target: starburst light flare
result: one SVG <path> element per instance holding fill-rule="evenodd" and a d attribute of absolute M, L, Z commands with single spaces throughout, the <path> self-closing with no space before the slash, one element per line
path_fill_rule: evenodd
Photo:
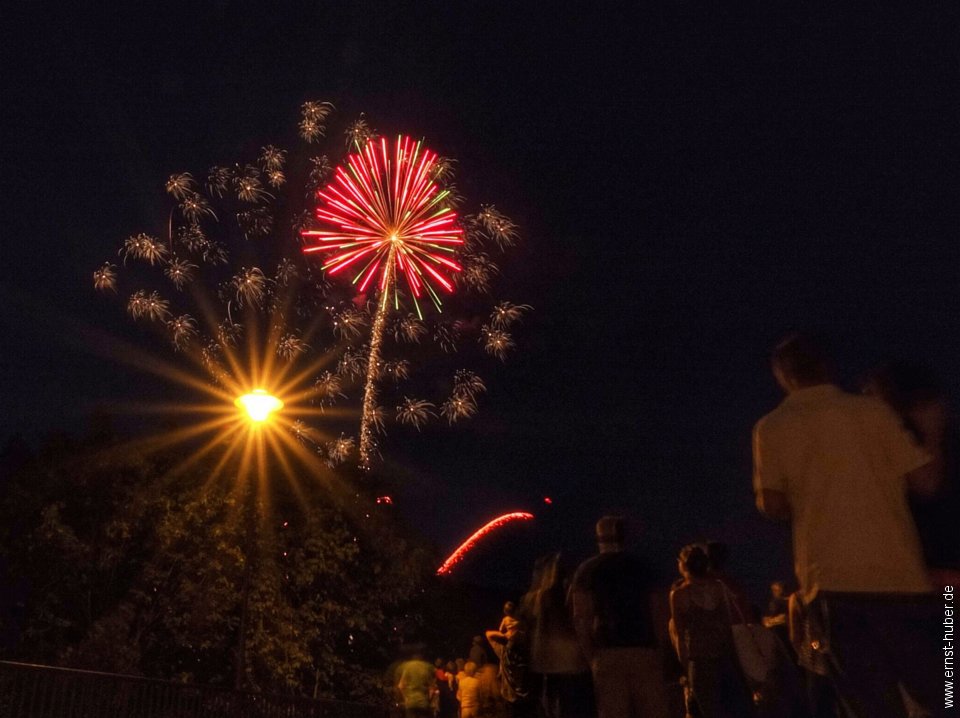
<path fill-rule="evenodd" d="M 243 409 L 254 423 L 261 423 L 265 421 L 276 411 L 280 410 L 284 406 L 284 402 L 278 398 L 270 394 L 265 389 L 255 389 L 252 392 L 239 397 L 235 401 L 235 405 L 239 408 Z"/>
<path fill-rule="evenodd" d="M 369 292 L 380 295 L 371 331 L 360 434 L 360 467 L 369 470 L 374 443 L 373 432 L 377 407 L 376 382 L 380 372 L 380 348 L 392 297 L 393 308 L 399 308 L 401 290 L 413 302 L 418 318 L 424 318 L 419 300 L 426 294 L 440 311 L 442 306 L 437 287 L 453 293 L 452 273 L 463 271 L 454 254 L 464 241 L 462 229 L 456 224 L 456 215 L 444 201 L 448 193 L 434 181 L 437 155 L 409 137 L 399 136 L 391 147 L 385 138 L 366 142 L 357 154 L 351 154 L 344 165 L 338 166 L 330 183 L 316 193 L 319 203 L 315 216 L 330 229 L 302 231 L 304 238 L 318 242 L 304 248 L 305 253 L 328 252 L 323 268 L 331 276 L 348 270 L 353 274 L 352 281 L 361 293 Z"/>

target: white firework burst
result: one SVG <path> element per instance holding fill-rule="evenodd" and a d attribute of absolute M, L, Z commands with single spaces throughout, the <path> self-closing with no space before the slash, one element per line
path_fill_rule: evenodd
<path fill-rule="evenodd" d="M 255 306 L 259 306 L 263 300 L 267 287 L 268 280 L 259 268 L 254 267 L 250 269 L 242 268 L 240 272 L 231 279 L 230 284 L 234 291 L 238 302 L 242 305 L 246 302 Z"/>
<path fill-rule="evenodd" d="M 366 319 L 363 313 L 355 309 L 347 309 L 335 315 L 333 322 L 333 333 L 340 339 L 349 339 L 358 337 L 366 323 Z"/>
<path fill-rule="evenodd" d="M 513 246 L 518 238 L 518 230 L 515 224 L 492 205 L 483 206 L 476 217 L 477 221 L 487 234 L 501 249 Z"/>
<path fill-rule="evenodd" d="M 409 343 L 419 343 L 421 338 L 427 333 L 427 326 L 413 314 L 409 314 L 399 320 L 394 325 L 394 337 L 396 341 L 403 341 Z"/>
<path fill-rule="evenodd" d="M 314 390 L 319 399 L 320 405 L 332 405 L 340 398 L 345 398 L 345 395 L 341 393 L 343 382 L 341 376 L 325 370 L 315 381 L 314 386 Z"/>
<path fill-rule="evenodd" d="M 266 172 L 281 171 L 285 165 L 287 151 L 277 148 L 272 145 L 267 145 L 261 149 L 260 164 Z"/>
<path fill-rule="evenodd" d="M 347 349 L 341 356 L 337 368 L 337 372 L 340 376 L 352 378 L 359 378 L 365 371 L 367 362 L 365 354 L 361 351 L 357 350 Z"/>
<path fill-rule="evenodd" d="M 477 413 L 477 404 L 473 398 L 466 396 L 451 396 L 441 405 L 440 413 L 447 421 L 450 426 L 461 419 L 469 418 Z"/>
<path fill-rule="evenodd" d="M 482 379 L 475 373 L 465 369 L 457 371 L 454 376 L 454 381 L 453 396 L 467 397 L 474 399 L 477 394 L 482 393 L 486 391 L 486 386 Z"/>
<path fill-rule="evenodd" d="M 216 215 L 207 199 L 198 193 L 193 192 L 186 195 L 182 200 L 180 207 L 183 216 L 190 222 L 196 224 L 205 216 L 209 216 L 216 220 Z"/>
<path fill-rule="evenodd" d="M 302 118 L 299 125 L 300 137 L 310 143 L 315 142 L 324 136 L 326 131 L 325 122 L 330 113 L 333 109 L 333 104 L 326 102 L 308 101 L 302 105 L 301 110 Z"/>
<path fill-rule="evenodd" d="M 457 352 L 457 344 L 460 339 L 460 322 L 454 322 L 449 324 L 443 323 L 437 324 L 434 330 L 434 339 L 444 352 L 449 353 Z"/>
<path fill-rule="evenodd" d="M 232 347 L 236 346 L 237 342 L 242 335 L 243 331 L 243 325 L 239 323 L 235 322 L 228 318 L 222 321 L 219 325 L 217 331 L 217 337 L 220 344 L 226 347 Z"/>
<path fill-rule="evenodd" d="M 206 185 L 208 191 L 211 195 L 215 195 L 222 198 L 229 188 L 234 177 L 233 171 L 229 168 L 220 166 L 214 166 L 209 169 Z"/>
<path fill-rule="evenodd" d="M 510 334 L 502 330 L 493 328 L 488 325 L 484 325 L 481 329 L 481 342 L 483 342 L 485 351 L 489 354 L 505 362 L 508 353 L 515 345 Z"/>
<path fill-rule="evenodd" d="M 189 261 L 173 258 L 163 272 L 173 283 L 179 291 L 185 284 L 192 280 L 194 272 L 198 267 Z"/>
<path fill-rule="evenodd" d="M 171 338 L 175 349 L 179 350 L 183 348 L 198 335 L 196 321 L 188 314 L 184 314 L 173 319 L 167 322 L 167 327 L 171 334 Z"/>
<path fill-rule="evenodd" d="M 170 316 L 169 307 L 169 302 L 160 298 L 159 294 L 155 291 L 148 294 L 143 290 L 138 290 L 128 299 L 128 311 L 135 320 L 143 318 L 156 321 L 157 320 L 164 321 Z"/>
<path fill-rule="evenodd" d="M 259 203 L 273 197 L 263 188 L 259 178 L 249 171 L 252 168 L 248 168 L 249 173 L 237 179 L 236 186 L 237 196 L 239 200 L 250 203 Z"/>
<path fill-rule="evenodd" d="M 447 184 L 449 180 L 453 178 L 455 170 L 454 165 L 458 162 L 454 159 L 445 157 L 437 157 L 430 169 L 431 178 L 435 181 L 443 185 Z"/>
<path fill-rule="evenodd" d="M 278 356 L 285 360 L 289 361 L 302 354 L 306 353 L 310 347 L 304 341 L 292 333 L 288 333 L 282 337 L 278 343 L 276 351 Z"/>
<path fill-rule="evenodd" d="M 242 211 L 237 213 L 237 220 L 238 224 L 246 239 L 254 239 L 263 237 L 268 235 L 273 227 L 273 216 L 269 210 L 263 207 L 259 207 L 249 210 Z"/>
<path fill-rule="evenodd" d="M 94 285 L 95 289 L 102 291 L 111 290 L 116 291 L 117 277 L 116 266 L 109 262 L 106 262 L 98 269 L 93 272 Z"/>
<path fill-rule="evenodd" d="M 166 191 L 178 200 L 182 200 L 187 196 L 195 193 L 196 182 L 190 173 L 171 174 L 165 185 Z"/>
<path fill-rule="evenodd" d="M 380 370 L 381 376 L 388 377 L 396 383 L 409 378 L 410 374 L 410 362 L 407 360 L 393 360 L 384 362 Z"/>
<path fill-rule="evenodd" d="M 491 314 L 490 321 L 490 326 L 496 329 L 504 330 L 509 328 L 513 324 L 523 318 L 524 313 L 532 310 L 532 306 L 525 304 L 517 305 L 507 301 L 500 301 L 494 308 Z"/>
<path fill-rule="evenodd" d="M 396 409 L 396 415 L 398 422 L 413 426 L 419 430 L 432 417 L 437 416 L 432 410 L 435 406 L 429 401 L 404 397 L 403 401 Z"/>
<path fill-rule="evenodd" d="M 494 276 L 499 273 L 498 267 L 491 261 L 487 255 L 481 252 L 469 253 L 463 257 L 463 270 L 455 276 L 455 280 L 460 284 L 481 293 L 485 293 L 489 291 Z"/>
<path fill-rule="evenodd" d="M 362 113 L 357 120 L 349 125 L 345 131 L 346 144 L 348 148 L 353 147 L 360 150 L 371 140 L 376 139 L 378 136 L 375 130 L 371 129 L 365 120 Z"/>
<path fill-rule="evenodd" d="M 341 464 L 348 459 L 355 446 L 355 440 L 351 437 L 346 437 L 341 434 L 341 437 L 331 442 L 327 443 L 326 447 L 329 463 L 334 466 Z"/>
<path fill-rule="evenodd" d="M 164 260 L 168 253 L 166 245 L 158 239 L 144 232 L 126 239 L 120 252 L 124 258 L 124 262 L 129 258 L 144 260 L 153 265 Z"/>

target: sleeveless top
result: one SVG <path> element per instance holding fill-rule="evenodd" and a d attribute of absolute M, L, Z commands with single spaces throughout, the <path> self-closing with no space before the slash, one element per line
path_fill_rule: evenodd
<path fill-rule="evenodd" d="M 730 650 L 732 639 L 728 609 L 721 588 L 717 585 L 702 585 L 704 590 L 690 593 L 688 597 L 688 606 L 686 614 L 686 632 L 680 639 L 685 642 L 689 658 L 693 660 L 700 658 L 720 658 Z"/>

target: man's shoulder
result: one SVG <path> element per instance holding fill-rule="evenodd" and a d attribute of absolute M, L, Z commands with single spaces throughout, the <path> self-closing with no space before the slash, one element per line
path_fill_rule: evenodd
<path fill-rule="evenodd" d="M 598 576 L 606 577 L 608 573 L 614 576 L 649 574 L 650 570 L 647 564 L 641 557 L 626 551 L 599 553 L 580 564 L 574 576 L 573 585 L 579 588 L 588 588 Z"/>
<path fill-rule="evenodd" d="M 754 426 L 755 436 L 766 436 L 775 434 L 779 431 L 792 428 L 797 422 L 806 422 L 819 413 L 825 411 L 837 411 L 853 413 L 884 413 L 890 411 L 889 407 L 879 398 L 867 395 L 849 393 L 833 385 L 826 386 L 814 396 L 800 397 L 787 397 L 778 406 L 758 420 Z"/>

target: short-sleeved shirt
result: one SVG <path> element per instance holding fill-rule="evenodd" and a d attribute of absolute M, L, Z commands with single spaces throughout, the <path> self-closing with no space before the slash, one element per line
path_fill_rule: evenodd
<path fill-rule="evenodd" d="M 479 707 L 480 701 L 480 683 L 478 679 L 472 676 L 468 676 L 464 675 L 460 680 L 457 696 L 462 709 L 474 709 Z"/>
<path fill-rule="evenodd" d="M 916 445 L 893 411 L 879 399 L 845 393 L 835 386 L 826 384 L 798 390 L 788 395 L 779 407 L 759 421 L 754 430 L 754 489 L 786 493 L 791 509 L 795 570 L 805 601 L 811 601 L 819 591 L 901 593 L 918 593 L 930 591 L 917 532 L 909 511 L 904 476 L 931 461 L 929 455 Z"/>
<path fill-rule="evenodd" d="M 401 664 L 399 686 L 404 699 L 405 708 L 430 708 L 430 690 L 435 682 L 435 668 L 425 661 L 413 659 Z"/>
<path fill-rule="evenodd" d="M 654 647 L 657 643 L 651 611 L 651 597 L 656 585 L 656 577 L 647 565 L 637 557 L 622 551 L 602 553 L 586 561 L 577 569 L 571 585 L 571 592 L 582 591 L 591 596 L 593 609 L 592 626 L 592 640 L 599 648 L 628 647 Z"/>

